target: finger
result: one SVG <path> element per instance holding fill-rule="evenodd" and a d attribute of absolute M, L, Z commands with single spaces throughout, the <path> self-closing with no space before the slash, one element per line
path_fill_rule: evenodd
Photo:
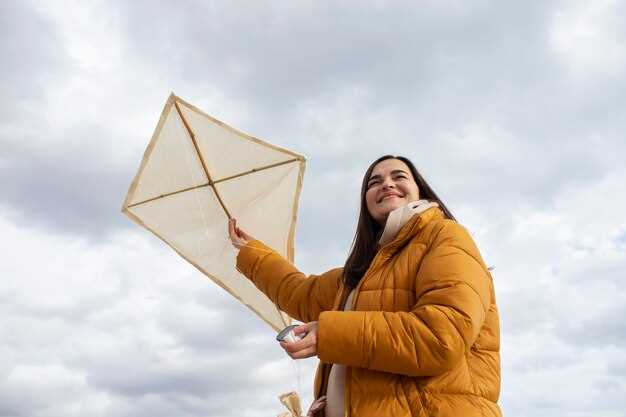
<path fill-rule="evenodd" d="M 294 353 L 290 355 L 293 359 L 302 359 L 311 357 L 316 355 L 316 349 L 314 346 L 299 351 Z"/>
<path fill-rule="evenodd" d="M 317 336 L 315 331 L 311 331 L 311 332 L 299 335 L 303 338 L 298 342 L 302 342 L 307 346 L 316 346 L 317 344 Z"/>
<path fill-rule="evenodd" d="M 311 343 L 307 340 L 304 339 L 293 342 L 281 341 L 280 344 L 283 349 L 288 353 L 293 353 L 309 347 L 311 346 Z"/>
<path fill-rule="evenodd" d="M 316 345 L 307 345 L 300 349 L 293 349 L 293 346 L 283 347 L 288 355 L 293 359 L 300 359 L 316 355 L 317 351 Z"/>
<path fill-rule="evenodd" d="M 252 237 L 245 232 L 245 231 L 238 227 L 236 227 L 236 232 L 238 236 L 246 240 L 252 240 Z"/>
<path fill-rule="evenodd" d="M 230 222 L 229 223 L 229 233 L 231 240 L 235 240 L 239 238 L 240 237 L 238 233 L 237 232 L 238 227 L 236 226 L 237 222 L 237 220 L 233 218 L 232 218 Z"/>
<path fill-rule="evenodd" d="M 320 409 L 325 405 L 326 401 L 326 396 L 322 396 L 314 401 L 311 406 L 310 409 L 310 411 L 316 411 Z"/>
<path fill-rule="evenodd" d="M 323 403 L 319 403 L 321 404 L 317 404 L 310 409 L 310 411 L 314 413 L 322 409 L 326 405 Z"/>
<path fill-rule="evenodd" d="M 320 410 L 325 407 L 325 401 L 320 401 L 322 402 L 317 402 L 312 405 L 309 411 L 310 413 L 314 413 Z"/>
<path fill-rule="evenodd" d="M 228 226 L 229 238 L 230 236 L 231 240 L 237 235 L 235 235 L 234 222 L 233 224 L 234 219 L 230 218 L 232 219 L 229 219 Z"/>
<path fill-rule="evenodd" d="M 301 335 L 302 333 L 306 333 L 305 334 L 309 332 L 309 328 L 308 324 L 303 324 L 293 329 L 293 331 L 295 335 Z"/>
<path fill-rule="evenodd" d="M 321 410 L 324 407 L 323 403 L 322 405 L 318 405 L 312 406 L 309 410 L 309 414 L 306 415 L 308 416 L 313 416 L 313 414 Z"/>
<path fill-rule="evenodd" d="M 281 341 L 279 343 L 281 347 L 285 350 L 286 353 L 290 354 L 293 352 L 297 351 L 299 349 L 293 349 L 293 347 L 291 345 L 295 342 L 291 342 Z"/>

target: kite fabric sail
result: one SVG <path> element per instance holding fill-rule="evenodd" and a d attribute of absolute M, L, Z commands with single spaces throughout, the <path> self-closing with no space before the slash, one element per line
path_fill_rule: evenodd
<path fill-rule="evenodd" d="M 164 241 L 181 256 L 229 293 L 247 306 L 277 331 L 291 323 L 290 318 L 278 308 L 244 276 L 236 270 L 236 252 L 228 238 L 228 220 L 232 217 L 236 218 L 240 227 L 271 247 L 293 263 L 295 229 L 298 205 L 305 167 L 305 158 L 301 155 L 268 143 L 243 133 L 211 117 L 172 93 L 167 101 L 155 131 L 145 153 L 137 174 L 131 184 L 121 211 Z"/>

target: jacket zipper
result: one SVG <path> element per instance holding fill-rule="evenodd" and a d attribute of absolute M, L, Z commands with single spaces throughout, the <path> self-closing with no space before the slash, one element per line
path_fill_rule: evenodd
<path fill-rule="evenodd" d="M 370 266 L 358 283 L 354 290 L 355 292 L 352 302 L 351 310 L 355 311 L 356 304 L 361 287 L 368 277 L 378 270 L 379 265 L 377 264 L 384 262 L 380 260 L 383 258 L 382 254 L 384 253 L 383 249 L 390 243 L 380 248 L 371 263 Z M 346 372 L 344 384 L 344 417 L 350 417 L 351 415 L 349 406 L 350 402 L 350 378 L 352 370 L 351 367 L 346 366 Z"/>
<path fill-rule="evenodd" d="M 354 289 L 355 293 L 353 299 L 351 308 L 354 312 L 360 290 L 361 287 L 368 277 L 369 276 L 379 269 L 379 264 L 390 258 L 383 259 L 383 254 L 386 254 L 386 249 L 390 246 L 397 240 L 397 235 L 396 238 L 382 246 L 378 251 L 362 278 Z M 344 383 L 345 396 L 344 397 L 344 417 L 351 417 L 349 405 L 350 401 L 350 384 L 351 368 L 346 366 L 346 375 Z M 422 394 L 420 391 L 420 397 Z M 326 391 L 327 387 L 324 388 Z"/>
<path fill-rule="evenodd" d="M 319 390 L 315 394 L 315 399 L 319 398 L 323 393 L 326 394 L 328 387 L 328 380 L 332 364 L 329 366 L 328 364 L 320 363 L 320 370 L 319 370 L 321 374 L 320 379 Z M 344 297 L 345 287 L 343 283 L 342 283 L 339 291 L 339 295 L 333 306 L 333 310 L 337 310 L 343 305 L 342 301 Z M 316 413 L 325 416 L 325 411 L 321 410 L 320 412 Z"/>

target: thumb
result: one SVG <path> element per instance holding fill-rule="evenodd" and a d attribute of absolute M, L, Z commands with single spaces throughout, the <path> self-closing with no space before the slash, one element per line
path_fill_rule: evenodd
<path fill-rule="evenodd" d="M 254 240 L 254 238 L 250 235 L 244 231 L 240 229 L 239 230 L 240 232 L 242 237 L 247 240 Z"/>
<path fill-rule="evenodd" d="M 306 323 L 295 328 L 294 329 L 293 331 L 295 335 L 305 335 L 309 330 Z"/>
<path fill-rule="evenodd" d="M 318 322 L 314 321 L 302 325 L 295 328 L 294 330 L 294 334 L 299 335 L 302 337 L 306 336 L 309 333 L 317 327 L 317 323 Z"/>

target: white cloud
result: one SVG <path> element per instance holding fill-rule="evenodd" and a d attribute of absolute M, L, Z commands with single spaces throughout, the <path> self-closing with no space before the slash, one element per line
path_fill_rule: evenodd
<path fill-rule="evenodd" d="M 480 1 L 461 4 L 438 2 L 390 8 L 379 2 L 360 8 L 311 2 L 282 6 L 233 2 L 218 6 L 207 3 L 100 2 L 2 3 L 0 47 L 7 62 L 1 69 L 5 96 L 0 131 L 0 232 L 6 243 L 0 262 L 0 354 L 0 414 L 10 416 L 265 416 L 283 411 L 276 395 L 295 388 L 310 401 L 314 359 L 300 364 L 300 372 L 273 341 L 273 331 L 155 239 L 123 218 L 118 209 L 171 89 L 227 123 L 309 156 L 298 226 L 296 260 L 305 272 L 316 273 L 343 263 L 355 229 L 361 175 L 370 161 L 387 152 L 411 156 L 443 199 L 475 236 L 487 262 L 496 266 L 494 276 L 502 318 L 503 379 L 502 404 L 505 416 L 539 415 L 552 416 L 623 415 L 626 329 L 619 318 L 625 315 L 626 295 L 622 283 L 626 245 L 623 155 L 624 107 L 624 9 L 618 1 L 592 2 L 498 3 Z"/>
<path fill-rule="evenodd" d="M 550 34 L 551 43 L 565 64 L 575 75 L 610 76 L 617 76 L 622 73 L 626 59 L 626 38 L 623 28 L 622 6 L 619 1 L 612 0 L 591 1 L 582 1 L 570 3 L 556 12 Z"/>
<path fill-rule="evenodd" d="M 146 415 L 155 409 L 180 415 L 195 415 L 212 410 L 219 398 L 230 398 L 240 406 L 253 408 L 259 398 L 243 394 L 255 389 L 265 396 L 263 404 L 280 410 L 280 402 L 272 400 L 280 393 L 295 388 L 295 371 L 273 339 L 273 332 L 253 314 L 154 239 L 139 232 L 118 234 L 109 241 L 94 245 L 80 239 L 54 236 L 31 229 L 18 228 L 3 216 L 0 220 L 0 234 L 11 243 L 0 267 L 4 283 L 0 292 L 3 332 L 2 399 L 8 415 L 60 416 L 83 415 Z M 22 393 L 27 386 L 33 401 L 24 402 Z M 262 409 L 247 415 L 263 415 Z M 309 374 L 314 370 L 308 365 L 305 370 Z M 236 409 L 230 415 L 241 415 Z"/>

